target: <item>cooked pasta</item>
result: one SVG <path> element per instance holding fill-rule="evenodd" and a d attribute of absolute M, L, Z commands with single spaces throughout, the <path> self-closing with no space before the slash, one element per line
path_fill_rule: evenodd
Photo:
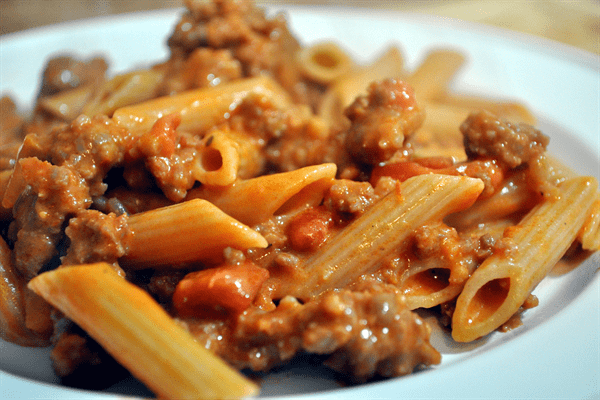
<path fill-rule="evenodd" d="M 464 62 L 464 56 L 456 51 L 446 50 L 437 50 L 429 53 L 424 59 L 416 70 L 405 79 L 413 86 L 413 87 L 418 94 L 421 101 L 429 101 L 436 100 L 446 94 L 446 88 L 455 74 Z"/>
<path fill-rule="evenodd" d="M 163 75 L 160 71 L 154 70 L 143 70 L 139 71 L 135 71 L 122 75 L 117 76 L 106 82 L 100 87 L 94 95 L 80 111 L 87 115 L 93 115 L 102 114 L 111 115 L 116 109 L 153 98 L 156 94 Z M 78 115 L 70 117 L 71 120 Z"/>
<path fill-rule="evenodd" d="M 333 163 L 306 167 L 293 171 L 263 176 L 251 179 L 233 182 L 225 188 L 206 186 L 191 190 L 188 194 L 188 200 L 196 198 L 206 199 L 228 214 L 245 224 L 252 226 L 273 217 L 280 208 L 289 200 L 308 186 L 320 180 L 334 179 L 336 172 L 336 167 Z M 252 199 L 255 203 L 249 204 L 246 199 Z M 261 204 L 258 209 L 255 204 Z"/>
<path fill-rule="evenodd" d="M 269 18 L 249 1 L 186 0 L 186 10 L 168 40 L 170 56 L 160 64 L 111 77 L 103 60 L 79 61 L 63 56 L 48 63 L 32 116 L 21 117 L 8 97 L 2 99 L 0 162 L 0 338 L 24 346 L 53 346 L 51 356 L 57 375 L 65 380 L 88 373 L 95 382 L 116 361 L 162 398 L 234 398 L 257 395 L 258 387 L 237 371 L 268 371 L 308 352 L 352 383 L 403 375 L 441 363 L 441 355 L 430 342 L 431 329 L 417 311 L 426 308 L 451 330 L 447 341 L 468 342 L 491 334 L 532 305 L 532 292 L 564 255 L 600 250 L 600 197 L 596 178 L 577 175 L 545 153 L 550 138 L 534 127 L 535 117 L 524 104 L 453 93 L 449 88 L 467 55 L 443 48 L 429 53 L 418 67 L 407 71 L 400 48 L 391 47 L 373 62 L 360 66 L 334 42 L 303 47 L 289 31 L 283 18 Z M 67 69 L 72 82 L 54 79 Z"/>
<path fill-rule="evenodd" d="M 473 274 L 458 297 L 452 323 L 454 339 L 462 342 L 474 340 L 487 334 L 500 326 L 516 313 L 533 289 L 550 271 L 568 249 L 582 228 L 595 199 L 598 188 L 597 182 L 591 178 L 581 177 L 567 180 L 559 185 L 560 192 L 557 198 L 543 201 L 527 214 L 519 224 L 506 230 L 503 239 L 510 243 L 505 253 L 497 253 L 487 258 Z"/>
<path fill-rule="evenodd" d="M 228 137 L 227 133 L 220 131 L 213 131 L 205 137 L 198 159 L 198 162 L 194 164 L 192 174 L 194 179 L 206 185 L 223 186 L 228 186 L 234 183 L 237 179 L 241 161 L 241 156 L 236 142 Z"/>
<path fill-rule="evenodd" d="M 301 285 L 298 281 L 298 277 L 294 276 L 292 282 L 284 282 L 281 286 L 281 295 L 292 295 L 305 301 L 326 291 L 347 286 L 362 275 L 374 272 L 379 262 L 399 247 L 406 243 L 412 227 L 421 225 L 434 220 L 443 219 L 446 215 L 468 207 L 472 204 L 483 189 L 483 184 L 480 180 L 462 177 L 453 177 L 442 175 L 425 175 L 408 179 L 399 190 L 395 189 L 336 236 L 329 240 L 322 250 L 306 260 L 303 266 Z"/>
<path fill-rule="evenodd" d="M 54 115 L 55 117 L 60 118 L 66 121 L 70 121 L 77 117 L 81 112 L 83 108 L 94 92 L 94 88 L 91 84 L 86 86 L 81 86 L 71 90 L 62 92 L 52 96 L 47 97 L 40 101 L 40 106 L 46 111 Z"/>
<path fill-rule="evenodd" d="M 133 215 L 129 219 L 129 226 L 132 232 L 131 238 L 128 244 L 129 249 L 123 260 L 125 264 L 136 265 L 140 268 L 145 268 L 149 266 L 166 265 L 175 266 L 195 261 L 220 259 L 224 249 L 230 247 L 244 250 L 253 247 L 267 247 L 268 243 L 260 234 L 224 213 L 210 202 L 199 199 L 195 199 L 167 207 L 156 209 Z"/>
<path fill-rule="evenodd" d="M 336 44 L 329 42 L 322 42 L 305 48 L 298 52 L 297 56 L 303 72 L 308 78 L 322 84 L 328 84 L 338 79 L 343 75 L 349 72 L 353 67 L 353 62 L 349 55 Z"/>
<path fill-rule="evenodd" d="M 141 378 L 161 397 L 178 399 L 199 398 L 247 397 L 257 393 L 257 387 L 208 351 L 195 343 L 193 337 L 179 325 L 144 291 L 129 283 L 115 272 L 109 265 L 100 263 L 63 268 L 41 275 L 30 282 L 29 287 L 38 293 L 80 325 L 95 338 L 135 375 Z M 168 376 L 172 384 L 168 385 L 160 384 Z"/>
<path fill-rule="evenodd" d="M 119 108 L 113 114 L 113 119 L 122 125 L 130 129 L 132 133 L 147 131 L 160 117 L 173 113 L 179 113 L 182 119 L 180 129 L 203 132 L 225 120 L 229 112 L 246 97 L 250 95 L 264 96 L 270 101 L 285 108 L 290 106 L 289 96 L 278 84 L 268 77 L 255 77 L 257 78 L 244 79 L 230 83 L 208 88 L 204 88 L 166 97 L 161 97 L 142 103 Z"/>
<path fill-rule="evenodd" d="M 600 199 L 596 199 L 592 207 L 592 210 L 581 231 L 580 232 L 578 237 L 581 243 L 583 249 L 592 251 L 596 251 L 600 250 Z"/>

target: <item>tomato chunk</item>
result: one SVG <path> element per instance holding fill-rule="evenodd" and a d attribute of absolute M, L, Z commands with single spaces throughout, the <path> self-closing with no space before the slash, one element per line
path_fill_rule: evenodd
<path fill-rule="evenodd" d="M 242 312 L 251 305 L 264 282 L 269 278 L 269 272 L 265 269 L 257 266 L 249 261 L 239 265 L 226 265 L 214 268 L 193 272 L 187 275 L 178 283 L 173 296 L 173 304 L 179 315 L 186 317 L 201 317 L 218 313 L 237 314 Z"/>
<path fill-rule="evenodd" d="M 317 249 L 327 239 L 330 230 L 330 226 L 333 222 L 330 213 L 320 208 L 311 208 L 297 216 L 291 221 L 287 231 L 290 243 L 293 249 L 299 251 L 311 251 Z"/>

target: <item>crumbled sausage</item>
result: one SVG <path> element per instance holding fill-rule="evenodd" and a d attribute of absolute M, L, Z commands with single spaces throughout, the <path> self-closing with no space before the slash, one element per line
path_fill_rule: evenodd
<path fill-rule="evenodd" d="M 290 297 L 284 298 L 274 311 L 266 312 L 256 309 L 242 314 L 237 320 L 234 328 L 212 323 L 189 325 L 200 343 L 218 354 L 238 369 L 249 368 L 256 371 L 267 370 L 293 357 L 300 351 L 330 356 L 326 364 L 333 369 L 348 374 L 356 381 L 364 381 L 376 376 L 398 376 L 410 373 L 418 366 L 440 363 L 440 355 L 429 343 L 430 329 L 417 315 L 409 311 L 404 303 L 403 296 L 389 286 L 371 286 L 367 289 L 359 291 L 344 290 L 327 294 L 318 300 L 303 305 Z"/>
<path fill-rule="evenodd" d="M 230 51 L 226 49 L 219 50 L 215 50 L 207 48 L 196 48 L 187 59 L 173 59 L 169 62 L 165 63 L 162 68 L 166 69 L 168 78 L 163 81 L 159 93 L 163 95 L 168 95 L 196 88 L 209 87 L 215 86 L 242 77 L 242 70 L 240 61 L 235 59 Z"/>
<path fill-rule="evenodd" d="M 493 157 L 502 162 L 510 168 L 515 168 L 536 158 L 544 152 L 549 142 L 549 138 L 537 129 L 527 124 L 513 124 L 486 111 L 482 111 L 472 114 L 464 121 L 460 128 L 464 138 L 465 151 L 470 160 L 480 156 L 487 157 Z"/>
<path fill-rule="evenodd" d="M 14 219 L 11 228 L 16 231 L 14 249 L 15 267 L 21 274 L 29 279 L 33 278 L 45 264 L 58 254 L 58 244 L 63 236 L 62 229 L 67 216 L 89 207 L 91 200 L 89 189 L 81 177 L 68 168 L 56 166 L 33 157 L 21 160 L 19 164 L 22 178 L 27 186 L 15 202 L 13 209 Z"/>
<path fill-rule="evenodd" d="M 355 215 L 359 215 L 365 212 L 378 198 L 372 185 L 367 182 L 359 182 L 348 180 L 337 180 L 330 188 L 326 194 L 325 200 L 325 204 L 335 211 L 343 213 L 349 213 Z"/>
<path fill-rule="evenodd" d="M 424 119 L 424 113 L 417 105 L 412 88 L 405 82 L 394 79 L 389 79 L 370 85 L 367 96 L 360 96 L 346 109 L 345 115 L 352 121 L 345 140 L 346 151 L 357 161 L 370 166 L 387 160 L 398 151 L 404 148 L 405 139 L 414 133 L 421 125 Z"/>
<path fill-rule="evenodd" d="M 65 232 L 67 236 L 70 240 L 70 244 L 66 255 L 62 261 L 62 265 L 102 262 L 106 262 L 111 264 L 116 263 L 119 258 L 126 254 L 127 248 L 127 240 L 132 235 L 127 224 L 127 215 L 116 216 L 115 214 L 107 214 L 94 210 L 83 210 L 70 220 Z"/>
<path fill-rule="evenodd" d="M 285 19 L 281 16 L 267 18 L 263 10 L 253 5 L 251 1 L 245 0 L 235 2 L 219 0 L 212 1 L 194 0 L 186 0 L 187 13 L 183 15 L 168 41 L 171 52 L 171 62 L 180 62 L 197 49 L 206 47 L 221 50 L 228 50 L 241 67 L 242 76 L 248 77 L 266 74 L 272 76 L 300 102 L 308 104 L 310 96 L 308 86 L 303 80 L 294 56 L 300 47 L 298 42 L 288 30 Z"/>

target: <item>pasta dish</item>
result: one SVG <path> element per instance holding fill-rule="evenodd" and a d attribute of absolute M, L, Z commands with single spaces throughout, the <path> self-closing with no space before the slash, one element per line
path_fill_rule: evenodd
<path fill-rule="evenodd" d="M 1 97 L 0 174 L 0 338 L 22 346 L 51 347 L 52 366 L 66 385 L 100 388 L 130 372 L 161 398 L 235 398 L 256 396 L 261 388 L 251 377 L 306 356 L 338 373 L 342 380 L 354 384 L 405 375 L 440 364 L 441 354 L 430 342 L 431 328 L 423 318 L 424 310 L 434 315 L 455 342 L 468 342 L 519 326 L 519 316 L 539 303 L 532 292 L 561 259 L 600 250 L 600 195 L 595 177 L 577 175 L 545 152 L 550 139 L 536 127 L 535 117 L 523 104 L 452 94 L 448 85 L 464 63 L 464 55 L 446 48 L 430 52 L 416 68 L 408 70 L 400 50 L 392 46 L 366 65 L 359 64 L 339 45 L 326 41 L 306 47 L 295 38 L 282 15 L 268 16 L 250 1 L 185 0 L 186 9 L 168 37 L 169 57 L 149 67 L 111 76 L 104 58 L 78 59 L 62 54 L 47 62 L 32 115 L 23 116 L 9 96 Z"/>

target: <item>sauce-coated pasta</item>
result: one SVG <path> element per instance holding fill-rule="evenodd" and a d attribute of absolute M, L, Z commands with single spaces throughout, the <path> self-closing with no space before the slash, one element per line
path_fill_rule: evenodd
<path fill-rule="evenodd" d="M 148 68 L 109 78 L 105 61 L 58 58 L 48 63 L 33 115 L 23 118 L 8 97 L 2 97 L 0 153 L 0 338 L 25 346 L 54 346 L 51 355 L 57 374 L 67 382 L 74 376 L 99 376 L 117 361 L 161 397 L 228 398 L 255 395 L 259 388 L 238 371 L 266 371 L 309 353 L 353 383 L 403 375 L 441 363 L 441 355 L 429 342 L 431 329 L 415 309 L 429 309 L 447 323 L 454 341 L 473 341 L 498 329 L 536 301 L 530 293 L 567 251 L 599 251 L 600 199 L 597 180 L 568 172 L 546 154 L 549 138 L 534 127 L 535 119 L 523 105 L 453 95 L 446 89 L 465 57 L 447 49 L 434 51 L 413 71 L 406 71 L 400 50 L 391 47 L 369 65 L 357 65 L 342 48 L 328 42 L 304 48 L 288 30 L 283 16 L 269 18 L 250 1 L 185 0 L 187 8 L 169 38 L 169 59 Z M 78 78 L 62 83 L 55 78 L 66 71 Z"/>

